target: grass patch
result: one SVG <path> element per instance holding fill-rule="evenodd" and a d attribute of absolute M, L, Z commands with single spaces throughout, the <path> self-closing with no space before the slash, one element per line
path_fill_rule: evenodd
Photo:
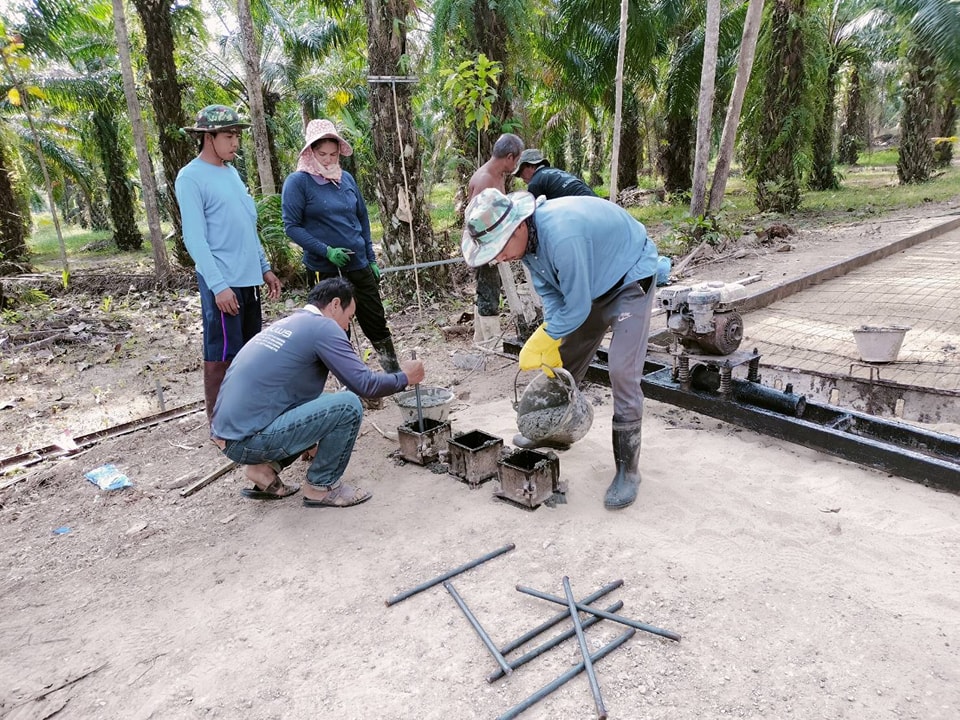
<path fill-rule="evenodd" d="M 144 225 L 140 227 L 144 240 L 140 250 L 120 252 L 112 241 L 112 231 L 94 231 L 74 225 L 64 224 L 61 219 L 61 231 L 69 263 L 74 270 L 74 265 L 95 264 L 99 260 L 106 258 L 120 258 L 139 264 L 147 262 L 152 263 L 152 251 L 149 241 L 149 229 Z M 51 215 L 47 213 L 33 215 L 35 230 L 26 243 L 30 252 L 30 262 L 38 272 L 59 272 L 62 268 L 59 243 Z M 168 255 L 172 257 L 172 242 L 167 244 Z"/>
<path fill-rule="evenodd" d="M 109 254 L 109 245 L 112 231 L 94 231 L 71 225 L 61 224 L 61 230 L 68 257 L 86 253 Z M 59 262 L 60 247 L 52 217 L 48 214 L 39 214 L 34 216 L 35 229 L 27 244 L 33 258 L 36 263 Z"/>
<path fill-rule="evenodd" d="M 850 213 L 858 217 L 904 208 L 921 206 L 926 203 L 948 201 L 960 195 L 960 167 L 950 167 L 945 169 L 928 182 L 919 184 L 899 185 L 895 169 L 884 173 L 879 171 L 849 174 L 844 178 L 841 189 L 833 191 L 810 191 L 804 194 L 800 215 L 809 213 L 840 212 Z"/>
<path fill-rule="evenodd" d="M 890 148 L 881 150 L 869 150 L 861 152 L 858 157 L 857 165 L 863 167 L 896 166 L 899 158 L 899 152 L 897 148 Z"/>

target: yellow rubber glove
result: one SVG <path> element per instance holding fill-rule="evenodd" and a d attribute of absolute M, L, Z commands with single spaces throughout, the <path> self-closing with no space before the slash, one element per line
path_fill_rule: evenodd
<path fill-rule="evenodd" d="M 519 354 L 519 366 L 521 370 L 534 370 L 542 368 L 549 377 L 553 378 L 555 374 L 549 368 L 563 367 L 559 350 L 562 339 L 554 339 L 547 333 L 546 324 L 541 324 L 525 343 Z"/>

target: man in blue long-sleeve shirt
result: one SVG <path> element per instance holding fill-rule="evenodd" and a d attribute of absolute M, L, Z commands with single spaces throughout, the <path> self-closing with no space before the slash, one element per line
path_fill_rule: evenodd
<path fill-rule="evenodd" d="M 520 369 L 566 367 L 579 385 L 608 329 L 613 335 L 609 350 L 609 374 L 614 401 L 613 444 L 616 474 L 604 498 L 608 509 L 624 508 L 635 501 L 641 477 L 638 470 L 643 404 L 641 384 L 653 302 L 658 254 L 643 225 L 618 205 L 596 197 L 565 197 L 540 203 L 528 191 L 505 194 L 490 188 L 476 197 L 466 211 L 467 232 L 462 239 L 462 252 L 469 266 L 520 260 L 530 269 L 536 293 L 542 297 L 545 321 L 524 344 L 519 357 Z M 536 444 L 520 435 L 513 442 L 522 447 L 532 447 Z"/>
<path fill-rule="evenodd" d="M 281 283 L 272 271 L 257 234 L 257 214 L 254 202 L 235 168 L 229 164 L 237 154 L 241 130 L 250 126 L 242 122 L 234 109 L 220 105 L 204 107 L 198 114 L 194 126 L 182 129 L 199 135 L 199 155 L 179 171 L 175 187 L 182 220 L 184 244 L 195 262 L 203 317 L 204 390 L 207 416 L 209 422 L 226 369 L 242 346 L 262 328 L 262 319 L 259 289 L 265 282 L 270 299 L 280 298 Z"/>
<path fill-rule="evenodd" d="M 242 491 L 245 496 L 257 499 L 278 499 L 295 493 L 299 486 L 283 484 L 277 474 L 302 454 L 310 461 L 302 504 L 309 507 L 348 507 L 368 500 L 371 494 L 353 485 L 340 482 L 350 458 L 363 415 L 359 397 L 383 397 L 424 380 L 423 362 L 417 360 L 401 361 L 397 373 L 377 373 L 370 370 L 356 354 L 345 332 L 356 310 L 354 286 L 347 280 L 337 277 L 321 281 L 309 292 L 307 306 L 265 328 L 242 348 L 227 372 L 214 413 L 212 431 L 216 442 L 230 459 L 247 466 L 244 474 L 256 486 Z M 348 389 L 340 392 L 323 392 L 330 372 Z"/>

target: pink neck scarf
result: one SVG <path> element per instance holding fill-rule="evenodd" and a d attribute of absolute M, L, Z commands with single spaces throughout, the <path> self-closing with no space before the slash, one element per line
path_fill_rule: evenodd
<path fill-rule="evenodd" d="M 339 183 L 342 176 L 342 169 L 339 164 L 331 165 L 323 165 L 317 159 L 310 147 L 303 151 L 299 157 L 297 167 L 297 171 L 303 171 L 313 175 L 318 175 L 326 179 L 335 183 Z"/>

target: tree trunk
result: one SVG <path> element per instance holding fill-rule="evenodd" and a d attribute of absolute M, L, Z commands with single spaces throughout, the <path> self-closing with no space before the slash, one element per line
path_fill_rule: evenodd
<path fill-rule="evenodd" d="M 394 79 L 402 74 L 402 61 L 406 52 L 407 0 L 364 0 L 368 29 L 368 59 L 370 75 L 379 79 L 371 81 L 369 97 L 374 156 L 378 158 L 376 194 L 384 235 L 380 251 L 391 266 L 421 263 L 442 259 L 443 253 L 433 235 L 430 216 L 425 201 L 425 192 L 419 140 L 414 125 L 411 98 L 414 85 L 409 82 L 398 82 Z M 442 265 L 420 271 L 398 274 L 396 287 L 402 296 L 420 298 L 420 292 L 448 288 L 448 274 Z"/>
<path fill-rule="evenodd" d="M 273 195 L 277 192 L 274 180 L 269 148 L 269 139 L 264 108 L 263 89 L 260 68 L 260 47 L 254 31 L 249 0 L 237 0 L 237 12 L 241 41 L 247 93 L 260 188 L 262 195 Z"/>
<path fill-rule="evenodd" d="M 799 208 L 801 198 L 799 169 L 795 160 L 808 140 L 797 127 L 796 112 L 803 106 L 804 68 L 804 44 L 799 20 L 804 12 L 804 0 L 777 0 L 771 18 L 771 46 L 772 56 L 767 64 L 762 109 L 764 120 L 759 142 L 760 158 L 755 171 L 756 188 L 755 201 L 758 210 L 789 213 Z M 795 129 L 787 132 L 783 130 L 788 124 Z"/>
<path fill-rule="evenodd" d="M 130 46 L 125 14 L 123 0 L 112 0 L 115 32 L 117 40 L 124 92 L 131 124 L 137 158 L 154 262 L 154 273 L 159 284 L 165 285 L 170 274 L 169 261 L 161 229 L 156 181 L 148 150 L 146 135 L 137 96 L 130 54 Z"/>
<path fill-rule="evenodd" d="M 600 187 L 603 183 L 603 178 L 602 174 L 604 155 L 603 133 L 598 125 L 591 123 L 590 132 L 589 183 L 592 187 Z"/>
<path fill-rule="evenodd" d="M 580 116 L 578 115 L 572 123 L 568 135 L 569 156 L 570 160 L 569 167 L 571 173 L 576 176 L 582 178 L 584 174 L 584 159 L 586 155 L 586 150 Z"/>
<path fill-rule="evenodd" d="M 108 109 L 100 107 L 94 111 L 92 120 L 97 134 L 97 142 L 106 182 L 109 201 L 109 209 L 114 232 L 113 238 L 119 251 L 136 250 L 142 246 L 143 239 L 136 222 L 132 193 L 127 178 L 123 152 L 119 145 L 119 133 L 116 120 Z"/>
<path fill-rule="evenodd" d="M 941 97 L 935 109 L 935 116 L 931 132 L 934 137 L 953 137 L 958 114 L 957 99 L 957 88 L 952 87 L 944 90 L 943 98 Z"/>
<path fill-rule="evenodd" d="M 694 125 L 692 117 L 687 113 L 671 114 L 667 116 L 663 139 L 658 159 L 658 168 L 664 181 L 664 190 L 668 193 L 683 193 L 690 190 L 692 182 L 692 152 L 694 141 Z"/>
<path fill-rule="evenodd" d="M 546 139 L 542 148 L 545 155 L 550 161 L 552 166 L 566 172 L 568 168 L 565 138 L 561 133 L 554 132 Z"/>
<path fill-rule="evenodd" d="M 763 0 L 750 0 L 744 24 L 736 76 L 726 115 L 711 188 L 708 207 L 711 214 L 719 212 L 725 193 L 726 184 L 729 177 L 735 145 L 737 128 L 739 124 L 744 98 L 751 74 L 762 16 Z"/>
<path fill-rule="evenodd" d="M 619 168 L 617 184 L 620 189 L 624 189 L 637 186 L 639 170 L 642 164 L 643 148 L 639 103 L 634 93 L 628 89 L 623 99 L 623 109 L 622 126 L 620 136 L 620 158 L 618 164 Z"/>
<path fill-rule="evenodd" d="M 0 134 L 0 276 L 30 272 L 29 253 L 26 242 L 27 238 L 27 226 L 13 182 L 13 175 L 10 169 L 12 162 L 12 155 L 9 149 L 5 146 L 2 134 Z"/>
<path fill-rule="evenodd" d="M 174 253 L 178 263 L 191 267 L 193 263 L 183 243 L 182 236 L 182 224 L 174 190 L 176 178 L 181 168 L 193 159 L 196 149 L 189 140 L 181 135 L 180 128 L 186 124 L 182 106 L 182 95 L 175 62 L 173 33 L 170 21 L 171 0 L 132 0 L 142 23 L 146 39 L 145 50 L 151 78 L 148 85 L 157 126 L 158 142 L 161 154 L 169 215 L 174 226 L 175 238 Z"/>
<path fill-rule="evenodd" d="M 620 171 L 620 155 L 623 106 L 625 53 L 628 22 L 629 0 L 621 0 L 617 55 L 615 70 L 615 106 L 610 179 L 609 200 L 617 202 L 618 194 Z"/>
<path fill-rule="evenodd" d="M 706 26 L 703 59 L 701 72 L 695 154 L 690 213 L 693 218 L 705 215 L 706 197 L 707 165 L 709 161 L 712 142 L 711 125 L 715 92 L 715 84 L 721 8 L 719 0 L 707 0 Z"/>
<path fill-rule="evenodd" d="M 865 105 L 862 93 L 860 74 L 857 66 L 853 66 L 848 82 L 846 102 L 846 112 L 844 121 L 840 131 L 837 160 L 840 164 L 855 165 L 859 157 L 859 153 L 868 146 L 868 136 Z"/>
<path fill-rule="evenodd" d="M 497 10 L 497 4 L 488 0 L 473 0 L 474 29 L 477 39 L 477 47 L 472 49 L 479 53 L 483 53 L 491 61 L 499 62 L 502 67 L 496 95 L 491 110 L 493 121 L 488 132 L 481 132 L 480 149 L 481 163 L 491 156 L 494 143 L 512 119 L 512 89 L 513 73 L 509 55 L 507 26 Z"/>
<path fill-rule="evenodd" d="M 920 183 L 929 180 L 934 165 L 933 148 L 930 139 L 930 133 L 933 115 L 936 84 L 935 58 L 930 51 L 914 46 L 908 53 L 908 73 L 903 93 L 903 110 L 901 122 L 901 137 L 897 170 L 900 184 Z"/>
<path fill-rule="evenodd" d="M 282 188 L 284 174 L 283 176 L 276 140 L 276 134 L 274 130 L 277 106 L 281 98 L 276 93 L 266 92 L 264 95 L 264 105 L 270 160 L 275 188 Z M 306 124 L 302 125 L 305 129 Z"/>
<path fill-rule="evenodd" d="M 841 186 L 835 170 L 834 135 L 836 81 L 839 70 L 835 60 L 831 60 L 827 70 L 825 103 L 813 135 L 812 166 L 809 187 L 814 190 L 825 190 L 836 189 Z"/>

